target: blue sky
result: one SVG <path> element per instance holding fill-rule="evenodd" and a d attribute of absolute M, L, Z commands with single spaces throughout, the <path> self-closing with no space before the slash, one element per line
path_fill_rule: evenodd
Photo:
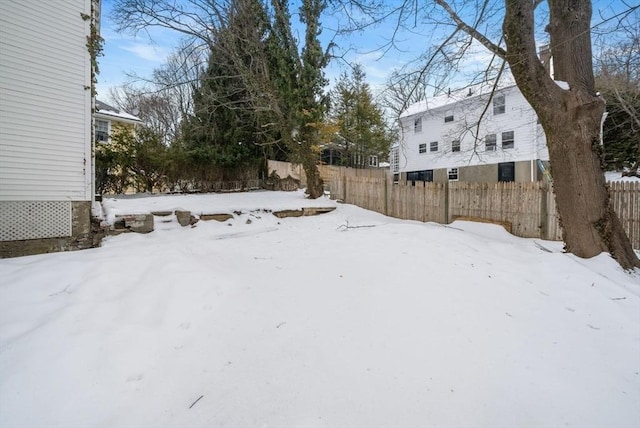
<path fill-rule="evenodd" d="M 321 39 L 325 46 L 332 39 L 338 46 L 334 53 L 344 58 L 332 61 L 326 71 L 327 77 L 333 81 L 347 68 L 346 62 L 358 62 L 362 64 L 367 75 L 367 80 L 375 90 L 380 88 L 391 72 L 413 60 L 431 44 L 429 31 L 431 27 L 417 20 L 410 31 L 403 31 L 395 36 L 399 48 L 386 50 L 380 49 L 391 39 L 395 25 L 390 21 L 347 36 L 335 37 L 336 29 L 341 25 L 340 18 L 334 15 L 328 15 L 322 18 L 323 28 Z M 101 36 L 105 39 L 104 54 L 99 60 L 100 70 L 97 89 L 99 98 L 108 101 L 109 88 L 121 85 L 129 80 L 128 74 L 136 74 L 142 77 L 149 77 L 153 70 L 161 66 L 178 43 L 180 36 L 171 30 L 156 28 L 150 29 L 148 33 L 142 33 L 135 36 L 125 33 L 116 33 L 111 17 L 113 0 L 102 0 Z M 594 22 L 600 22 L 604 18 L 614 15 L 621 10 L 628 8 L 631 3 L 626 3 L 622 0 L 595 0 L 594 5 Z M 478 49 L 475 54 L 466 59 L 466 63 L 470 67 L 483 65 L 490 56 L 486 50 Z M 293 19 L 297 22 L 296 8 L 292 6 Z"/>

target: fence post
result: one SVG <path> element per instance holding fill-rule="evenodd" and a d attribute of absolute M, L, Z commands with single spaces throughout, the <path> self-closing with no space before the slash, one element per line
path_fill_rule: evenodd
<path fill-rule="evenodd" d="M 388 185 L 389 179 L 388 175 L 385 175 L 384 184 L 384 215 L 387 216 L 388 214 Z"/>
<path fill-rule="evenodd" d="M 449 181 L 447 180 L 444 185 L 444 199 L 445 197 L 444 203 L 445 211 L 444 216 L 445 224 L 449 224 Z"/>
<path fill-rule="evenodd" d="M 342 198 L 344 203 L 348 203 L 347 198 L 347 179 L 345 174 L 342 175 L 342 176 L 343 198 Z"/>
<path fill-rule="evenodd" d="M 549 235 L 548 212 L 548 205 L 547 203 L 549 187 L 545 184 L 541 184 L 541 190 L 540 213 L 541 218 L 540 225 L 540 238 L 545 240 L 550 239 Z"/>

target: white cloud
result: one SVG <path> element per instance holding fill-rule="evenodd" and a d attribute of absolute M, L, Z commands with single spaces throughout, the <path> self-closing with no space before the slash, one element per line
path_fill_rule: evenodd
<path fill-rule="evenodd" d="M 143 43 L 132 43 L 125 46 L 120 46 L 120 48 L 124 50 L 132 53 L 144 60 L 159 63 L 163 63 L 166 59 L 170 51 L 166 47 L 152 45 Z"/>

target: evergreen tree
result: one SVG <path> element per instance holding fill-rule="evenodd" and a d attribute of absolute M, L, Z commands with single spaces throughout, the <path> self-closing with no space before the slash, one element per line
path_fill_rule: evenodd
<path fill-rule="evenodd" d="M 326 103 L 323 94 L 323 90 L 327 83 L 323 70 L 328 62 L 328 55 L 323 52 L 318 39 L 321 30 L 319 20 L 320 15 L 326 6 L 324 0 L 303 0 L 300 11 L 301 21 L 306 25 L 305 34 L 305 43 L 301 55 L 299 81 L 299 107 L 296 112 L 299 129 L 296 139 L 299 147 L 299 158 L 305 170 L 307 181 L 307 194 L 313 199 L 320 197 L 324 192 L 322 180 L 317 167 L 321 132 L 320 128 L 324 117 Z"/>
<path fill-rule="evenodd" d="M 365 82 L 366 76 L 361 65 L 357 64 L 352 69 L 351 74 L 343 73 L 331 94 L 332 103 L 331 118 L 335 123 L 338 130 L 336 142 L 341 149 L 341 164 L 349 166 L 362 168 L 368 166 L 369 156 L 375 156 L 380 160 L 386 160 L 392 139 L 392 135 L 385 122 L 383 111 L 374 101 L 369 84 Z"/>
<path fill-rule="evenodd" d="M 193 93 L 194 114 L 185 121 L 183 135 L 187 152 L 194 162 L 204 164 L 211 163 L 227 169 L 240 169 L 260 158 L 259 144 L 262 136 L 261 123 L 261 113 L 254 108 L 256 101 L 247 81 L 260 72 L 259 64 L 253 59 L 261 54 L 268 29 L 268 23 L 265 11 L 261 3 L 255 0 L 235 0 L 230 4 L 226 24 L 216 33 L 214 42 L 210 49 L 208 65 Z"/>
<path fill-rule="evenodd" d="M 599 59 L 596 78 L 596 86 L 606 101 L 606 108 L 608 115 L 603 127 L 604 159 L 607 170 L 621 170 L 630 175 L 639 175 L 638 171 L 640 159 L 640 29 L 629 31 L 627 40 L 604 52 Z"/>

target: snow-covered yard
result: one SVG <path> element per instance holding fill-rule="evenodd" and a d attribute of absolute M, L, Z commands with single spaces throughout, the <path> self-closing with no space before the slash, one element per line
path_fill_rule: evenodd
<path fill-rule="evenodd" d="M 183 208 L 193 211 L 243 211 L 227 222 L 203 221 L 185 228 L 157 216 L 153 234 L 129 234 L 108 238 L 100 249 L 0 260 L 0 427 L 30 427 L 640 427 L 640 273 L 625 273 L 605 254 L 587 261 L 562 253 L 560 243 L 513 237 L 496 225 L 457 222 L 448 226 L 396 220 L 348 205 L 337 205 L 337 210 L 321 216 L 279 219 L 267 212 L 249 210 L 333 206 L 332 200 L 306 201 L 300 193 L 258 192 L 239 195 L 208 195 L 105 201 L 107 213 Z"/>

